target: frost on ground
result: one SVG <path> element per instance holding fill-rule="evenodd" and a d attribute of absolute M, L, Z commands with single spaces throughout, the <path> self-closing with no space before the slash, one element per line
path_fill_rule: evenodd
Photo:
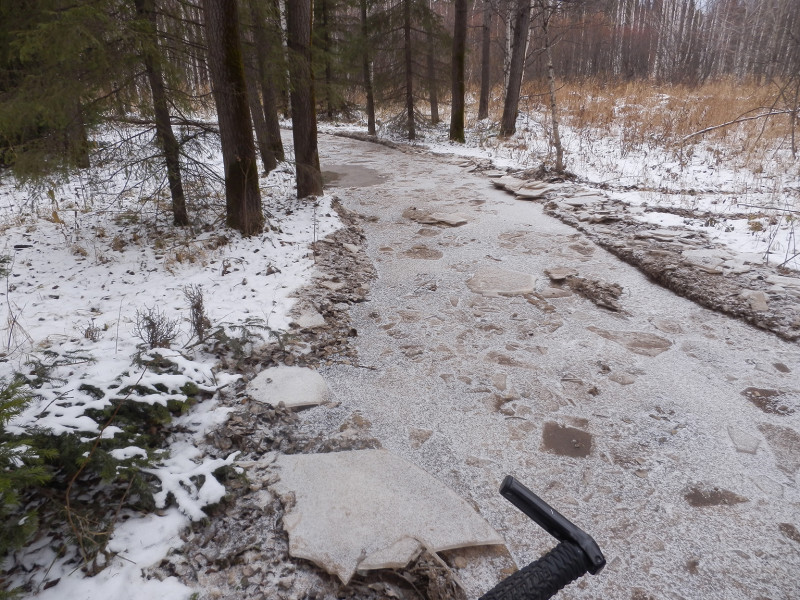
<path fill-rule="evenodd" d="M 580 182 L 594 189 L 606 191 L 611 199 L 626 204 L 637 220 L 655 227 L 673 227 L 703 232 L 714 242 L 722 244 L 735 252 L 758 255 L 765 264 L 800 270 L 797 225 L 800 219 L 800 163 L 792 156 L 788 139 L 761 139 L 757 130 L 727 128 L 725 138 L 697 136 L 686 139 L 678 135 L 667 137 L 662 132 L 634 126 L 628 117 L 635 114 L 637 122 L 679 119 L 680 115 L 670 115 L 669 102 L 682 100 L 663 94 L 650 105 L 633 104 L 624 97 L 613 101 L 613 118 L 601 125 L 573 114 L 562 117 L 560 128 L 567 170 L 575 174 Z M 490 159 L 494 168 L 512 171 L 534 171 L 552 162 L 554 151 L 550 143 L 551 129 L 548 111 L 522 110 L 518 118 L 516 134 L 505 140 L 499 138 L 496 124 L 488 120 L 474 122 L 464 145 L 449 142 L 446 118 L 436 128 L 420 124 L 414 146 L 439 154 L 453 154 L 469 159 Z M 403 143 L 405 134 L 386 125 L 378 134 Z M 579 101 L 584 109 L 593 102 L 607 103 L 608 99 L 581 97 Z M 330 133 L 355 128 L 329 127 Z M 561 98 L 566 105 L 574 100 Z"/>
<path fill-rule="evenodd" d="M 343 263 L 363 257 L 363 238 L 319 244 L 341 225 L 329 196 L 312 203 L 293 199 L 291 168 L 286 163 L 261 182 L 270 231 L 247 240 L 223 228 L 218 155 L 211 147 L 204 181 L 197 177 L 193 190 L 195 226 L 178 232 L 169 223 L 168 196 L 155 184 L 125 185 L 127 173 L 106 164 L 71 180 L 34 189 L 16 188 L 7 176 L 0 187 L 0 213 L 4 242 L 0 254 L 11 257 L 6 284 L 0 377 L 22 372 L 35 386 L 36 400 L 10 425 L 16 432 L 38 425 L 55 434 L 77 433 L 89 449 L 95 440 L 119 442 L 108 455 L 126 468 L 138 468 L 155 483 L 154 512 L 146 515 L 121 510 L 106 549 L 90 567 L 99 573 L 89 579 L 81 570 L 75 547 L 62 556 L 66 529 L 38 537 L 3 566 L 12 570 L 9 581 L 43 597 L 189 597 L 192 566 L 199 585 L 221 585 L 210 566 L 225 563 L 224 543 L 259 561 L 265 550 L 248 544 L 254 529 L 277 552 L 285 546 L 269 510 L 277 503 L 257 480 L 240 513 L 260 520 L 241 522 L 229 515 L 213 519 L 209 531 L 185 536 L 199 547 L 221 550 L 213 560 L 202 555 L 174 561 L 174 576 L 159 570 L 162 580 L 147 579 L 142 569 L 159 563 L 169 549 L 182 545 L 178 533 L 220 499 L 228 484 L 218 473 L 237 461 L 236 447 L 255 455 L 274 449 L 304 452 L 376 447 L 381 441 L 358 437 L 370 422 L 356 415 L 330 439 L 297 439 L 282 434 L 294 424 L 284 411 L 250 403 L 244 415 L 232 414 L 226 395 L 237 383 L 236 360 L 270 339 L 285 344 L 295 308 L 312 322 L 339 317 L 368 293 L 368 267 L 340 272 L 304 292 L 299 302 L 292 295 L 316 273 L 315 258 Z M 691 149 L 665 149 L 658 143 L 631 145 L 623 137 L 588 132 L 566 123 L 564 133 L 569 169 L 579 175 L 581 185 L 610 204 L 622 205 L 629 218 L 671 240 L 673 229 L 700 232 L 736 253 L 747 252 L 768 263 L 798 270 L 795 229 L 799 184 L 797 167 L 779 148 L 759 171 L 720 158 L 721 148 L 697 144 Z M 486 122 L 474 125 L 466 146 L 448 144 L 445 128 L 426 131 L 427 139 L 412 150 L 454 154 L 505 172 L 536 171 L 549 154 L 546 119 L 522 113 L 517 136 L 501 143 Z M 144 444 L 143 433 L 105 423 L 121 399 L 143 406 L 169 421 L 161 450 Z M 202 289 L 209 325 L 202 345 L 192 331 L 187 290 Z M 290 589 L 287 563 L 248 587 Z M 161 347 L 151 348 L 147 318 L 162 322 L 169 334 Z M 403 256 L 435 261 L 436 250 L 418 244 Z M 341 357 L 342 345 L 320 343 L 314 351 L 331 358 Z M 362 594 L 375 593 L 382 583 L 362 582 Z M 334 586 L 311 572 L 309 586 Z M 238 565 L 241 575 L 256 581 L 248 565 Z M 353 285 L 343 285 L 347 276 L 361 278 Z M 215 450 L 206 444 L 208 436 L 218 439 Z M 427 215 L 441 224 L 443 212 Z M 227 581 L 233 595 L 240 581 Z M 347 131 L 355 128 L 329 126 L 330 131 Z"/>
<path fill-rule="evenodd" d="M 71 535 L 90 526 L 83 516 L 70 529 L 61 517 L 2 565 L 7 572 L 4 586 L 44 597 L 109 598 L 188 597 L 192 591 L 173 577 L 160 582 L 146 578 L 143 569 L 159 562 L 169 548 L 182 545 L 178 533 L 190 522 L 206 518 L 205 508 L 220 502 L 226 490 L 218 474 L 235 463 L 237 452 L 216 452 L 204 440 L 228 419 L 230 411 L 219 396 L 241 379 L 234 362 L 258 346 L 287 336 L 296 292 L 314 274 L 314 243 L 340 227 L 329 196 L 314 201 L 294 199 L 293 168 L 286 162 L 260 182 L 269 229 L 249 239 L 225 228 L 220 156 L 216 147 L 208 146 L 204 176 L 191 182 L 190 228 L 172 228 L 168 192 L 154 179 L 134 183 L 132 171 L 107 162 L 63 180 L 32 186 L 17 185 L 9 173 L 0 180 L 0 224 L 3 234 L 0 256 L 6 256 L 0 377 L 9 382 L 17 372 L 25 376 L 35 397 L 7 426 L 8 433 L 49 435 L 74 440 L 89 463 L 101 456 L 112 472 L 150 482 L 154 513 L 146 514 L 123 508 L 110 518 L 117 524 L 105 548 L 84 565 Z M 207 329 L 200 335 L 191 324 L 190 294 L 200 292 Z M 93 491 L 73 495 L 72 504 L 91 506 Z M 128 412 L 147 417 L 136 427 L 133 420 Z M 52 517 L 61 511 L 44 509 Z"/>

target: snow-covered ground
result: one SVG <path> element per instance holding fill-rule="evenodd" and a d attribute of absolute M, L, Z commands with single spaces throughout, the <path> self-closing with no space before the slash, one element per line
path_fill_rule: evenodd
<path fill-rule="evenodd" d="M 57 364 L 27 409 L 10 423 L 7 429 L 16 434 L 35 426 L 56 433 L 79 432 L 85 441 L 119 435 L 122 431 L 114 425 L 102 428 L 85 413 L 109 407 L 116 390 L 132 386 L 166 385 L 167 392 L 127 396 L 139 402 L 166 405 L 168 400 L 185 398 L 179 389 L 189 382 L 212 397 L 172 421 L 168 448 L 148 471 L 161 482 L 155 502 L 166 509 L 157 515 L 122 514 L 107 549 L 115 556 L 99 576 L 85 578 L 71 553 L 57 557 L 50 536 L 40 537 L 10 559 L 25 566 L 10 578 L 11 587 L 29 582 L 37 598 L 110 598 L 188 597 L 193 592 L 174 579 L 161 582 L 145 580 L 142 569 L 158 562 L 169 548 L 182 544 L 177 533 L 191 521 L 205 518 L 203 507 L 218 502 L 225 493 L 213 471 L 236 460 L 234 453 L 222 458 L 205 457 L 199 448 L 206 433 L 226 419 L 229 409 L 219 405 L 215 392 L 236 381 L 240 375 L 219 371 L 217 356 L 202 349 L 191 336 L 189 305 L 184 290 L 201 287 L 210 330 L 221 327 L 232 337 L 240 335 L 242 323 L 264 339 L 287 332 L 295 294 L 314 274 L 313 242 L 336 230 L 340 224 L 327 196 L 314 202 L 295 198 L 292 164 L 286 162 L 260 182 L 270 230 L 247 239 L 225 227 L 221 179 L 203 189 L 187 185 L 192 227 L 180 231 L 170 226 L 169 197 L 162 192 L 151 198 L 152 186 L 126 187 L 126 171 L 113 172 L 117 165 L 94 169 L 62 182 L 34 188 L 17 186 L 9 173 L 0 180 L 0 229 L 3 233 L 0 255 L 10 257 L 4 290 L 0 376 L 8 382 L 15 372 L 30 372 L 32 361 Z M 156 352 L 174 366 L 169 375 L 147 370 L 132 360 L 145 344 L 136 331 L 141 316 L 154 309 L 177 328 L 169 349 L 159 348 Z M 145 449 L 133 445 L 112 450 L 112 456 L 128 464 L 148 455 Z M 222 167 L 218 151 L 210 146 L 206 168 L 221 177 Z"/>
<path fill-rule="evenodd" d="M 0 255 L 11 256 L 4 294 L 0 378 L 30 368 L 30 361 L 79 356 L 79 362 L 56 367 L 29 409 L 11 424 L 12 432 L 34 425 L 59 431 L 80 431 L 87 439 L 117 434 L 113 426 L 102 428 L 85 416 L 86 409 L 107 407 L 115 389 L 157 378 L 132 362 L 144 341 L 136 336 L 137 316 L 155 308 L 179 326 L 170 350 L 160 350 L 177 368 L 166 393 L 138 398 L 142 402 L 163 403 L 187 381 L 212 394 L 238 377 L 218 370 L 217 357 L 192 345 L 185 289 L 201 285 L 209 322 L 233 334 L 236 326 L 246 322 L 266 336 L 285 333 L 291 321 L 292 294 L 314 276 L 313 244 L 340 226 L 328 196 L 313 203 L 294 199 L 292 167 L 287 163 L 260 182 L 271 230 L 248 239 L 225 229 L 221 181 L 189 189 L 190 215 L 198 223 L 187 231 L 176 231 L 169 223 L 168 196 L 162 191 L 151 198 L 152 184 L 126 189 L 127 173 L 106 165 L 59 183 L 36 188 L 17 187 L 8 172 L 0 180 Z M 795 230 L 800 204 L 800 166 L 780 150 L 756 172 L 735 162 L 735 149 L 693 144 L 691 153 L 653 145 L 624 151 L 621 137 L 598 136 L 562 126 L 568 168 L 584 182 L 633 206 L 687 209 L 686 215 L 639 210 L 638 217 L 662 226 L 701 228 L 737 252 L 756 253 L 773 263 L 800 270 Z M 215 395 L 173 422 L 171 445 L 152 472 L 162 483 L 157 500 L 166 507 L 169 491 L 175 502 L 156 515 L 123 514 L 107 548 L 116 555 L 99 575 L 87 579 L 71 560 L 74 556 L 56 556 L 47 535 L 11 558 L 26 567 L 26 577 L 17 571 L 11 585 L 31 579 L 37 598 L 188 597 L 193 593 L 176 579 L 148 580 L 141 569 L 158 562 L 170 548 L 181 545 L 179 532 L 190 520 L 203 518 L 203 507 L 218 501 L 225 491 L 212 474 L 219 466 L 235 462 L 235 456 L 206 457 L 197 449 L 206 432 L 228 417 Z M 512 171 L 536 168 L 550 155 L 546 117 L 521 115 L 517 136 L 501 141 L 486 121 L 474 125 L 465 145 L 448 143 L 446 125 L 428 130 L 415 145 L 435 153 L 490 159 L 495 167 Z M 209 174 L 221 175 L 219 152 L 209 147 L 206 158 Z M 135 461 L 144 451 L 134 446 L 117 450 L 119 459 Z M 366 130 L 362 127 L 326 125 L 320 131 Z M 106 391 L 101 400 L 84 390 L 91 387 Z"/>
<path fill-rule="evenodd" d="M 797 225 L 800 218 L 800 159 L 793 159 L 787 141 L 771 143 L 766 141 L 746 153 L 741 150 L 749 141 L 734 131 L 723 141 L 704 141 L 701 135 L 681 143 L 656 138 L 631 143 L 624 118 L 625 101 L 620 99 L 617 108 L 621 119 L 610 128 L 574 127 L 562 122 L 560 129 L 567 170 L 575 174 L 583 183 L 602 190 L 612 199 L 621 200 L 634 209 L 639 219 L 663 227 L 678 227 L 701 230 L 734 252 L 760 256 L 766 264 L 800 270 L 800 248 Z M 516 134 L 505 140 L 499 138 L 497 124 L 487 120 L 476 122 L 467 132 L 465 145 L 448 141 L 448 124 L 445 120 L 436 127 L 419 126 L 414 144 L 437 154 L 455 155 L 473 159 L 490 159 L 495 167 L 512 171 L 535 169 L 544 164 L 554 164 L 554 151 L 549 141 L 551 129 L 549 115 L 542 113 L 520 113 Z M 404 143 L 403 132 L 384 127 L 377 134 Z M 350 127 L 336 125 L 322 128 L 332 132 Z M 363 133 L 364 126 L 353 128 Z"/>

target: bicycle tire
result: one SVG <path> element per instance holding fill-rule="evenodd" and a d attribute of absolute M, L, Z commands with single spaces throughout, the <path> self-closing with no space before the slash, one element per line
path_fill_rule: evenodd
<path fill-rule="evenodd" d="M 582 549 L 571 541 L 563 541 L 544 556 L 508 577 L 480 598 L 480 600 L 547 600 L 568 584 L 582 576 L 589 570 L 589 563 Z"/>

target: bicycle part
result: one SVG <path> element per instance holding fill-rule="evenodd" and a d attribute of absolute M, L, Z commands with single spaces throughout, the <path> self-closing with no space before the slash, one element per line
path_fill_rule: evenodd
<path fill-rule="evenodd" d="M 491 590 L 482 596 L 479 600 L 547 600 L 564 587 L 588 572 L 595 574 L 599 573 L 605 565 L 605 559 L 597 543 L 587 534 L 551 507 L 543 500 L 511 476 L 506 476 L 499 491 L 503 496 L 559 541 L 558 545 L 546 554 L 501 582 Z"/>
<path fill-rule="evenodd" d="M 511 575 L 481 597 L 480 600 L 547 600 L 557 593 L 561 589 L 587 572 L 588 566 L 583 550 L 572 542 L 566 541 L 560 543 L 544 556 Z"/>
<path fill-rule="evenodd" d="M 589 564 L 587 570 L 593 575 L 599 573 L 605 565 L 605 559 L 598 545 L 594 539 L 551 507 L 543 500 L 509 474 L 504 480 L 499 491 L 503 496 L 560 542 L 569 541 L 580 547 L 584 552 Z"/>

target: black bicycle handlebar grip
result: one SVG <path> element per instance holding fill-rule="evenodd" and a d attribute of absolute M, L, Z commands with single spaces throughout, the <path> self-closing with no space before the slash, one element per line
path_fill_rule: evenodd
<path fill-rule="evenodd" d="M 570 541 L 563 541 L 545 555 L 502 581 L 494 588 L 482 596 L 479 600 L 547 600 L 556 594 L 559 590 L 588 572 L 590 565 L 584 552 L 579 546 Z"/>

